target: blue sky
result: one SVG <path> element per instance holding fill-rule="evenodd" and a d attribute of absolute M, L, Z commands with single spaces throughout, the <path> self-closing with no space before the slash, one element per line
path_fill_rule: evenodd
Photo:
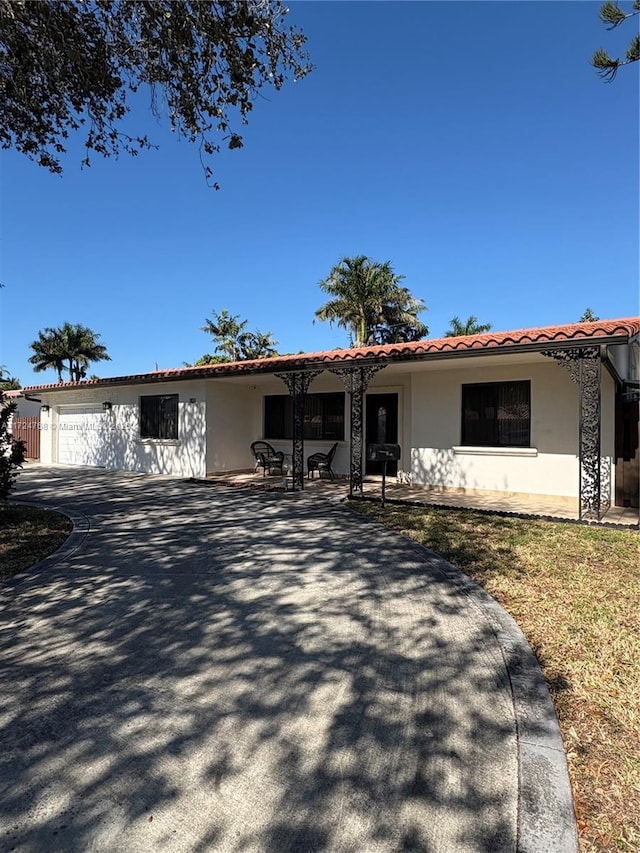
<path fill-rule="evenodd" d="M 11 151 L 1 154 L 0 361 L 26 385 L 56 380 L 54 373 L 32 373 L 29 345 L 41 328 L 69 321 L 87 325 L 100 333 L 114 361 L 94 366 L 99 376 L 118 375 L 179 366 L 213 350 L 210 338 L 199 330 L 212 311 L 224 308 L 249 320 L 249 328 L 273 332 L 281 352 L 314 351 L 348 345 L 345 331 L 312 321 L 324 298 L 317 284 L 343 256 L 362 254 L 390 263 L 429 308 L 424 317 L 433 338 L 444 333 L 452 316 L 473 314 L 499 330 L 576 321 L 587 306 L 605 319 L 639 314 L 638 68 L 622 69 L 612 84 L 602 82 L 587 62 L 596 46 L 618 55 L 626 50 L 633 24 L 609 34 L 598 20 L 598 2 L 291 2 L 290 22 L 304 29 L 315 70 L 308 78 L 258 99 L 240 151 L 224 152 L 214 164 L 221 191 L 207 189 L 195 148 L 176 139 L 138 103 L 130 122 L 160 145 L 161 150 L 80 167 L 80 145 L 66 158 L 64 176 L 54 176 Z"/>

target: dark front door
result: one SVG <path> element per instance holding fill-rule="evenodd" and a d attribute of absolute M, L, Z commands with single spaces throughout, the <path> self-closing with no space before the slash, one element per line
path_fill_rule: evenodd
<path fill-rule="evenodd" d="M 640 463 L 639 436 L 639 415 L 640 403 L 636 400 L 625 400 L 622 395 L 618 394 L 616 400 L 615 423 L 616 434 L 615 449 L 615 505 L 637 508 L 639 503 Z"/>
<path fill-rule="evenodd" d="M 398 443 L 398 394 L 366 394 L 366 426 L 365 430 L 366 446 L 372 443 Z M 365 468 L 365 474 L 381 474 L 383 469 L 383 462 L 372 462 L 366 459 Z M 387 474 L 394 477 L 397 473 L 398 462 L 387 462 Z"/>

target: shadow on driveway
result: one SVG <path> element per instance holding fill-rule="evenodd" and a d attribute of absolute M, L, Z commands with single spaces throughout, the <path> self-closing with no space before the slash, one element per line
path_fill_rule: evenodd
<path fill-rule="evenodd" d="M 503 657 L 483 613 L 438 569 L 439 560 L 339 507 L 303 498 L 219 489 L 157 477 L 88 470 L 32 469 L 21 476 L 17 498 L 65 506 L 88 517 L 89 531 L 81 548 L 49 570 L 27 572 L 0 586 L 0 739 L 0 849 L 24 851 L 332 851 L 360 853 L 396 851 L 497 853 L 516 850 L 518 768 L 514 711 Z"/>

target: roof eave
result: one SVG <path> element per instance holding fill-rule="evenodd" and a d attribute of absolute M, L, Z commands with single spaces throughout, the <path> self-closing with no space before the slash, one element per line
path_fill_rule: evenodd
<path fill-rule="evenodd" d="M 176 371 L 175 375 L 159 373 L 107 378 L 91 383 L 67 383 L 52 387 L 40 386 L 31 386 L 22 390 L 28 393 L 36 392 L 41 394 L 124 386 L 212 379 L 220 379 L 242 376 L 256 376 L 281 372 L 311 372 L 319 369 L 328 370 L 349 367 L 364 367 L 373 365 L 466 358 L 571 349 L 629 343 L 639 335 L 618 334 L 544 341 L 470 347 L 432 352 L 400 353 L 360 356 L 354 351 L 347 357 L 305 359 L 285 361 L 275 358 L 247 364 L 246 369 L 235 362 L 232 370 L 225 369 L 226 365 L 204 366 L 200 369 L 192 368 L 188 372 Z"/>

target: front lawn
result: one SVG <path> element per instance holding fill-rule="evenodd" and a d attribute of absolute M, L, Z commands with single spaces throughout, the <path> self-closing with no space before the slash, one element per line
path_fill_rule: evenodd
<path fill-rule="evenodd" d="M 640 593 L 639 538 L 637 532 L 490 515 L 470 511 L 388 505 L 384 511 L 378 503 L 353 500 L 349 506 L 425 545 L 465 571 L 503 605 L 519 624 L 538 658 L 553 697 L 567 753 L 582 851 L 640 851 Z"/>
<path fill-rule="evenodd" d="M 0 506 L 0 581 L 36 563 L 53 552 L 65 541 L 72 529 L 72 524 L 68 518 L 52 511 L 31 507 L 10 505 Z"/>

